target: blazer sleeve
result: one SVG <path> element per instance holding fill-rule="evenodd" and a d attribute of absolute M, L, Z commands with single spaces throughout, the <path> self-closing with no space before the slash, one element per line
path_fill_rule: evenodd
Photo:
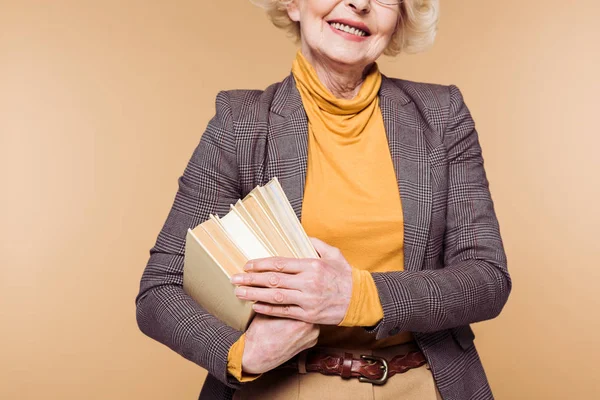
<path fill-rule="evenodd" d="M 183 173 L 178 182 L 179 186 L 171 209 L 154 246 L 150 251 L 150 257 L 141 279 L 140 290 L 136 300 L 138 326 L 143 333 L 169 347 L 187 359 L 199 365 L 230 387 L 240 387 L 240 383 L 227 372 L 228 351 L 243 333 L 226 325 L 203 309 L 183 291 L 183 268 L 185 237 L 188 228 L 193 228 L 208 218 L 210 213 L 227 212 L 228 206 L 240 198 L 240 192 L 236 159 L 236 149 L 231 110 L 226 92 L 220 92 L 216 100 L 216 114 L 209 123 Z"/>
<path fill-rule="evenodd" d="M 453 328 L 496 317 L 505 305 L 512 286 L 502 241 L 485 171 L 480 144 L 474 122 L 458 88 L 452 84 L 449 88 L 449 99 L 448 116 L 443 135 L 448 157 L 448 186 L 446 228 L 444 237 L 443 256 L 444 268 L 436 270 L 372 273 L 383 309 L 384 317 L 380 322 L 366 331 L 377 333 L 377 340 L 403 331 L 430 332 Z"/>

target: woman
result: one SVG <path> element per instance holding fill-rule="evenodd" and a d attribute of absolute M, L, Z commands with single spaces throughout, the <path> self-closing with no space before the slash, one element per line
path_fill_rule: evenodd
<path fill-rule="evenodd" d="M 141 330 L 209 371 L 200 399 L 261 398 L 286 399 L 316 398 L 405 399 L 493 399 L 468 324 L 498 316 L 509 295 L 511 283 L 474 123 L 458 88 L 391 79 L 380 74 L 375 63 L 381 55 L 421 50 L 432 43 L 437 23 L 438 0 L 273 0 L 262 2 L 274 23 L 298 36 L 301 45 L 289 77 L 263 91 L 228 91 L 217 95 L 215 116 L 210 122 L 180 181 L 175 203 L 151 253 L 137 300 L 137 319 Z M 276 175 L 321 258 L 250 260 L 245 273 L 232 278 L 239 298 L 254 301 L 257 314 L 245 334 L 228 327 L 193 302 L 182 290 L 183 250 L 186 230 L 206 220 L 211 213 L 223 215 L 236 200 Z"/>

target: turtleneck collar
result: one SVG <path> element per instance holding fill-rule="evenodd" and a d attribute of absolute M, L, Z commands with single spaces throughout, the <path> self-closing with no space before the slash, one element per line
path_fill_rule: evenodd
<path fill-rule="evenodd" d="M 354 99 L 344 99 L 336 98 L 325 86 L 319 79 L 317 73 L 313 67 L 299 50 L 293 63 L 292 72 L 296 80 L 299 90 L 310 95 L 322 110 L 332 114 L 341 115 L 354 114 L 363 110 L 371 104 L 377 96 L 381 83 L 381 75 L 376 63 L 372 66 L 364 80 L 358 93 Z"/>
<path fill-rule="evenodd" d="M 319 79 L 315 70 L 299 50 L 291 68 L 309 120 L 309 124 L 320 128 L 319 131 L 325 130 L 347 138 L 356 138 L 365 128 L 378 108 L 378 94 L 381 84 L 382 78 L 376 63 L 370 70 L 363 82 L 356 97 L 352 99 L 339 99 L 332 94 Z"/>

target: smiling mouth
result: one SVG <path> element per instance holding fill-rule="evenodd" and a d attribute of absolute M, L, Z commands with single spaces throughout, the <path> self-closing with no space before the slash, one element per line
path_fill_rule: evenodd
<path fill-rule="evenodd" d="M 367 32 L 358 28 L 347 25 L 342 23 L 336 22 L 331 22 L 328 24 L 334 28 L 334 29 L 354 35 L 360 37 L 369 36 L 371 35 Z"/>

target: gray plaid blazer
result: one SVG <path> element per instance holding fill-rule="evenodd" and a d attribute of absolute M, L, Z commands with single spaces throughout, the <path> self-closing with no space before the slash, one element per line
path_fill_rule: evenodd
<path fill-rule="evenodd" d="M 379 339 L 410 330 L 427 359 L 443 399 L 493 399 L 492 394 L 473 341 L 474 336 L 469 324 L 498 316 L 512 289 L 505 254 L 484 168 L 481 150 L 473 120 L 458 87 L 419 83 L 383 77 L 379 97 L 389 145 L 403 205 L 404 225 L 405 272 L 373 273 L 385 316 L 376 326 L 364 328 Z M 229 349 L 242 333 L 227 326 L 195 303 L 182 289 L 183 256 L 186 231 L 207 219 L 210 213 L 227 214 L 230 205 L 254 188 L 277 176 L 296 213 L 300 219 L 307 161 L 307 117 L 292 75 L 262 91 L 238 90 L 218 93 L 215 113 L 181 177 L 173 205 L 150 255 L 136 300 L 138 326 L 147 335 L 209 371 L 199 399 L 230 399 L 240 383 L 227 373 L 227 357 Z"/>

